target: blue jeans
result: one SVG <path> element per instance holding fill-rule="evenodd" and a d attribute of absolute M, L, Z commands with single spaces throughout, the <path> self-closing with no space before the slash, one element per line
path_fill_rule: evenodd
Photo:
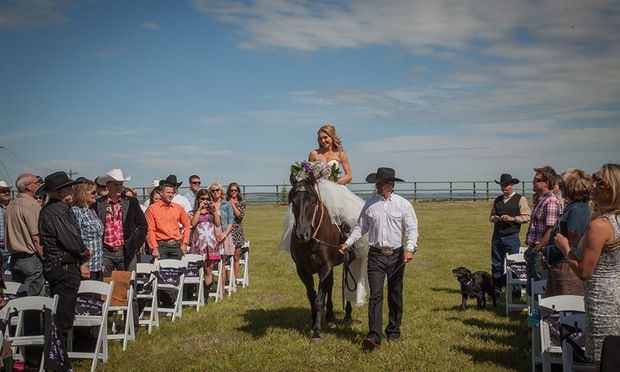
<path fill-rule="evenodd" d="M 35 254 L 30 254 L 20 253 L 11 255 L 11 269 L 13 281 L 23 283 L 28 296 L 43 296 L 45 280 L 43 273 L 43 264 L 41 259 Z"/>
<path fill-rule="evenodd" d="M 491 257 L 492 273 L 495 295 L 497 297 L 501 296 L 501 290 L 505 285 L 504 266 L 504 259 L 507 254 L 512 254 L 519 253 L 520 242 L 519 233 L 517 233 L 506 235 L 502 235 L 495 233 L 492 238 Z M 520 289 L 513 289 L 513 297 L 520 297 Z"/>

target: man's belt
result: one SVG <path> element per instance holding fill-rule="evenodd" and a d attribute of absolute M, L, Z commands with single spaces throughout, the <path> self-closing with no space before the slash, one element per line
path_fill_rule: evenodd
<path fill-rule="evenodd" d="M 118 252 L 123 251 L 124 247 L 124 245 L 116 246 L 110 246 L 105 244 L 103 245 L 104 249 L 105 249 L 112 252 Z"/>
<path fill-rule="evenodd" d="M 162 245 L 171 246 L 180 245 L 182 244 L 182 240 L 177 240 L 171 239 L 173 240 L 159 240 L 157 241 L 158 245 Z"/>
<path fill-rule="evenodd" d="M 400 247 L 395 248 L 389 247 L 378 247 L 370 246 L 370 249 L 378 252 L 382 255 L 386 256 L 390 256 L 394 254 L 399 252 L 402 248 L 402 246 Z"/>

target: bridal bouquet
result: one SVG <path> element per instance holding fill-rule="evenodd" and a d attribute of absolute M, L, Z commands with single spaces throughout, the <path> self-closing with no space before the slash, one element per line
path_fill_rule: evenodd
<path fill-rule="evenodd" d="M 291 167 L 291 173 L 295 178 L 303 180 L 308 178 L 311 173 L 317 181 L 324 179 L 335 181 L 337 180 L 340 174 L 340 170 L 338 166 L 334 164 L 330 166 L 324 163 L 319 160 L 313 162 L 303 161 L 300 163 L 296 161 Z"/>

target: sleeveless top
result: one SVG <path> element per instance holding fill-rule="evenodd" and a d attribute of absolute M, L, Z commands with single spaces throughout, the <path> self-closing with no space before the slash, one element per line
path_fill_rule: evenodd
<path fill-rule="evenodd" d="M 614 230 L 614 244 L 604 247 L 591 277 L 585 281 L 586 293 L 584 300 L 586 316 L 586 352 L 599 362 L 604 338 L 608 335 L 620 335 L 620 214 L 604 214 L 601 218 L 605 218 L 611 222 Z M 582 239 L 577 249 L 582 252 L 584 239 Z"/>

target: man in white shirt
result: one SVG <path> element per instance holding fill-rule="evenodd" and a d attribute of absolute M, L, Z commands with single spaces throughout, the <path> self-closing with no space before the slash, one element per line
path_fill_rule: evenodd
<path fill-rule="evenodd" d="M 189 203 L 192 207 L 192 211 L 195 203 L 195 198 L 196 193 L 200 190 L 201 186 L 201 180 L 199 176 L 195 175 L 191 175 L 189 178 L 189 191 L 183 195 L 189 202 Z"/>
<path fill-rule="evenodd" d="M 340 250 L 342 253 L 368 232 L 369 249 L 368 258 L 368 277 L 370 292 L 368 311 L 369 321 L 369 333 L 363 341 L 363 346 L 369 349 L 380 347 L 382 335 L 382 321 L 383 287 L 386 276 L 388 281 L 388 297 L 389 321 L 385 331 L 388 340 L 395 342 L 399 340 L 403 309 L 402 296 L 404 269 L 405 264 L 411 260 L 417 248 L 418 232 L 418 221 L 411 203 L 402 197 L 394 193 L 394 181 L 404 181 L 395 177 L 395 169 L 383 167 L 367 176 L 366 182 L 375 183 L 378 195 L 366 201 L 353 231 Z M 406 247 L 402 246 L 407 237 Z"/>

